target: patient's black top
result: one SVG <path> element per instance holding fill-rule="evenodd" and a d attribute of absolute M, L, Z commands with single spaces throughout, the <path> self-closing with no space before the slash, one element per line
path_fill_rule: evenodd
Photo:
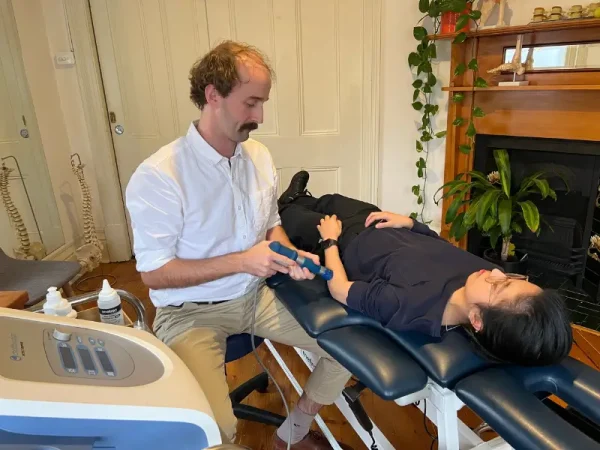
<path fill-rule="evenodd" d="M 457 247 L 443 239 L 425 225 L 415 221 L 413 230 L 388 228 L 378 229 L 369 226 L 351 241 L 343 253 L 343 261 L 349 280 L 353 282 L 347 300 L 348 306 L 380 321 L 386 326 L 399 331 L 410 330 L 419 331 L 435 336 L 440 336 L 442 316 L 447 303 L 452 293 L 463 285 L 470 274 L 482 269 L 490 270 L 498 267 L 481 258 Z"/>

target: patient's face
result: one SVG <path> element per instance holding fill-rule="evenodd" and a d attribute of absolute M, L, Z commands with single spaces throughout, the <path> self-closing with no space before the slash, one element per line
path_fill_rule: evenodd
<path fill-rule="evenodd" d="M 508 301 L 514 301 L 515 299 L 528 297 L 536 295 L 541 292 L 541 288 L 536 285 L 518 277 L 510 275 L 506 275 L 500 270 L 495 269 L 491 271 L 483 270 L 471 274 L 467 280 L 465 287 L 465 295 L 468 303 L 472 305 L 493 305 Z"/>
<path fill-rule="evenodd" d="M 222 132 L 233 142 L 242 142 L 248 139 L 250 132 L 257 128 L 263 121 L 263 105 L 268 100 L 271 87 L 271 78 L 267 69 L 250 61 L 246 63 L 240 63 L 238 67 L 240 82 L 227 97 L 220 99 L 220 104 L 217 113 Z"/>

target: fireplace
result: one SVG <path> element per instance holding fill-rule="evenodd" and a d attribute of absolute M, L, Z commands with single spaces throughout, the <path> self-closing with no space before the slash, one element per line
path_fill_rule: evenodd
<path fill-rule="evenodd" d="M 599 142 L 490 135 L 477 135 L 472 168 L 487 174 L 496 169 L 493 153 L 493 149 L 505 149 L 509 151 L 514 188 L 518 187 L 522 179 L 538 171 L 550 172 L 557 175 L 548 179 L 551 187 L 556 191 L 557 201 L 550 198 L 543 200 L 537 194 L 531 198 L 538 206 L 542 219 L 542 229 L 539 236 L 527 230 L 521 235 L 515 236 L 513 241 L 518 248 L 527 252 L 529 273 L 532 280 L 543 287 L 561 290 L 567 298 L 575 321 L 594 329 L 600 329 L 600 250 L 596 260 L 588 251 L 591 236 L 600 235 L 600 209 L 597 205 L 599 195 L 600 171 L 600 146 Z M 474 229 L 469 232 L 466 250 L 482 256 L 484 250 L 490 247 L 489 239 L 482 236 L 478 230 Z"/>

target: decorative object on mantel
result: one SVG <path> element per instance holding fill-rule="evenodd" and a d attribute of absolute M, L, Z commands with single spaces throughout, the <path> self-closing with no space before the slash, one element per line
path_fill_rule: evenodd
<path fill-rule="evenodd" d="M 513 71 L 513 81 L 507 82 L 499 82 L 498 86 L 525 86 L 529 84 L 527 80 L 519 81 L 515 80 L 517 75 L 521 76 L 526 72 L 528 64 L 530 67 L 532 64 L 531 57 L 532 59 L 532 48 L 528 48 L 527 59 L 525 64 L 522 63 L 522 46 L 523 34 L 518 34 L 516 48 L 512 61 L 509 63 L 505 63 L 495 68 L 488 70 L 488 73 L 493 74 L 509 71 Z"/>
<path fill-rule="evenodd" d="M 533 17 L 531 23 L 537 23 L 550 21 L 571 20 L 576 20 L 594 18 L 600 18 L 600 3 L 591 3 L 585 7 L 580 4 L 572 5 L 566 12 L 559 6 L 555 6 L 548 10 L 543 9 L 545 8 L 538 7 L 534 9 Z"/>
<path fill-rule="evenodd" d="M 95 225 L 92 212 L 92 199 L 90 191 L 84 176 L 83 170 L 85 166 L 81 161 L 79 154 L 76 153 L 71 155 L 71 167 L 78 180 L 82 196 L 82 213 L 84 233 L 84 245 L 78 248 L 75 253 L 79 263 L 82 267 L 82 273 L 90 272 L 99 266 L 102 256 L 103 246 L 97 237 Z"/>
<path fill-rule="evenodd" d="M 537 205 L 527 197 L 532 194 L 539 194 L 543 200 L 548 197 L 557 200 L 556 194 L 547 181 L 549 174 L 537 172 L 523 179 L 517 192 L 513 193 L 511 189 L 512 176 L 508 151 L 496 149 L 494 154 L 497 170 L 487 176 L 479 171 L 470 171 L 443 185 L 438 191 L 448 190 L 436 202 L 453 197 L 445 218 L 445 224 L 452 224 L 448 237 L 458 240 L 462 239 L 471 228 L 477 227 L 484 235 L 489 237 L 491 246 L 484 254 L 484 258 L 498 265 L 508 272 L 525 274 L 527 267 L 527 254 L 516 249 L 512 243 L 513 234 L 523 234 L 523 225 L 538 235 L 540 231 L 540 215 Z M 500 238 L 502 243 L 500 252 L 495 249 Z M 466 211 L 458 213 L 463 205 L 466 205 Z M 461 179 L 466 175 L 469 181 Z"/>
<path fill-rule="evenodd" d="M 597 234 L 593 234 L 590 238 L 590 243 L 587 251 L 588 255 L 597 261 L 600 262 L 600 236 L 596 235 Z"/>
<path fill-rule="evenodd" d="M 42 239 L 40 230 L 34 213 L 26 186 L 17 159 L 13 156 L 3 157 L 2 167 L 0 169 L 0 193 L 3 203 L 8 215 L 10 224 L 14 228 L 19 246 L 13 249 L 14 255 L 16 259 L 29 260 L 42 260 L 46 255 L 46 249 L 42 242 L 30 242 L 29 233 L 18 209 L 14 203 L 9 189 L 10 179 L 10 175 L 15 169 L 7 167 L 4 161 L 9 158 L 14 159 L 18 169 L 19 177 L 22 181 L 24 190 L 27 197 L 40 239 Z"/>
<path fill-rule="evenodd" d="M 481 13 L 481 27 L 482 29 L 502 27 L 506 26 L 504 21 L 506 4 L 506 0 L 481 0 L 482 2 L 480 9 Z M 497 22 L 495 25 L 486 25 L 487 22 L 491 14 L 497 5 L 499 9 L 499 14 Z"/>
<path fill-rule="evenodd" d="M 439 107 L 432 96 L 433 90 L 438 81 L 433 72 L 432 62 L 437 56 L 436 38 L 439 34 L 441 26 L 441 18 L 448 13 L 459 13 L 453 30 L 457 33 L 452 43 L 463 43 L 467 38 L 467 31 L 472 20 L 478 28 L 481 15 L 481 11 L 473 9 L 474 0 L 419 0 L 419 10 L 426 15 L 418 22 L 428 17 L 433 21 L 433 38 L 423 26 L 416 26 L 413 31 L 413 35 L 419 43 L 415 52 L 410 53 L 408 60 L 409 66 L 417 69 L 417 77 L 413 83 L 414 92 L 412 105 L 415 110 L 421 112 L 422 116 L 419 129 L 421 136 L 416 142 L 416 150 L 419 155 L 416 165 L 419 184 L 412 185 L 412 192 L 416 197 L 420 212 L 412 212 L 409 216 L 424 223 L 431 223 L 423 215 L 427 201 L 426 191 L 427 183 L 427 168 L 429 153 L 429 141 L 445 137 L 447 132 L 434 130 L 435 117 L 439 111 Z M 466 133 L 472 141 L 476 133 L 473 117 L 483 117 L 483 111 L 473 105 L 471 112 L 471 117 L 457 119 L 453 125 L 457 127 L 467 125 Z M 455 71 L 455 76 L 463 75 L 468 70 L 472 70 L 477 87 L 487 87 L 486 81 L 477 76 L 478 70 L 478 60 L 474 58 L 467 64 L 461 64 Z M 464 95 L 458 93 L 453 96 L 453 101 L 458 103 L 464 99 Z M 470 152 L 471 146 L 464 145 L 462 151 L 466 153 Z"/>

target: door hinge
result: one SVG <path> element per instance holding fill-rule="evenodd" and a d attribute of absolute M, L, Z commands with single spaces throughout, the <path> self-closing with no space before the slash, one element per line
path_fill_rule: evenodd
<path fill-rule="evenodd" d="M 116 123 L 116 114 L 114 112 L 110 111 L 109 114 L 109 119 L 111 123 Z"/>

